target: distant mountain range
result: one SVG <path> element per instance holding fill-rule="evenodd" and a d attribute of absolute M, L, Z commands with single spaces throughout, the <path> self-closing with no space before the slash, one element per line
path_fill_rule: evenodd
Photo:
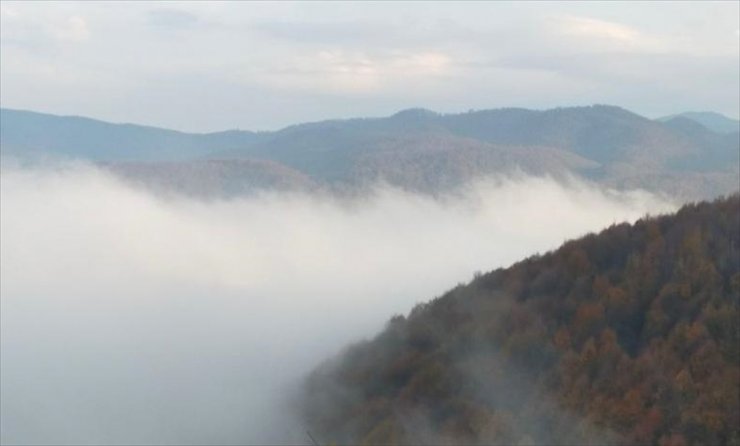
<path fill-rule="evenodd" d="M 256 139 L 256 133 L 241 131 L 229 131 L 207 134 L 198 134 L 186 133 L 153 127 L 129 124 L 115 124 L 89 118 L 73 116 L 62 116 L 26 111 L 7 109 L 0 109 L 0 142 L 3 155 L 28 156 L 49 156 L 75 158 L 97 161 L 167 161 L 196 159 L 217 151 L 246 146 Z"/>
<path fill-rule="evenodd" d="M 715 132 L 722 133 L 730 133 L 740 131 L 740 120 L 732 119 L 718 113 L 712 112 L 685 112 L 680 114 L 663 117 L 658 119 L 660 121 L 667 121 L 679 117 L 687 118 L 694 121 Z"/>
<path fill-rule="evenodd" d="M 47 157 L 78 158 L 98 162 L 127 178 L 167 189 L 177 189 L 202 194 L 238 194 L 265 187 L 355 189 L 382 180 L 399 187 L 427 193 L 445 192 L 477 177 L 516 171 L 539 175 L 582 177 L 614 188 L 642 188 L 684 199 L 707 198 L 737 190 L 740 165 L 740 132 L 715 130 L 719 124 L 733 121 L 715 114 L 685 114 L 654 121 L 615 106 L 599 105 L 539 111 L 516 108 L 493 109 L 457 114 L 440 114 L 424 109 L 408 109 L 388 117 L 324 121 L 296 125 L 272 132 L 229 131 L 205 134 L 194 134 L 130 124 L 114 124 L 81 117 L 66 117 L 8 109 L 0 109 L 0 146 L 3 157 Z"/>

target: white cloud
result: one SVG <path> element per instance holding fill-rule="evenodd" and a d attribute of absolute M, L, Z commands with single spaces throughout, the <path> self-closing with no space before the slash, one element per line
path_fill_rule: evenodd
<path fill-rule="evenodd" d="M 293 58 L 289 63 L 274 71 L 266 71 L 259 81 L 273 86 L 294 89 L 304 89 L 344 93 L 371 93 L 383 90 L 387 92 L 402 89 L 416 89 L 426 84 L 434 85 L 435 81 L 452 73 L 454 64 L 449 55 L 436 51 L 426 51 L 412 52 L 399 50 L 375 54 L 357 51 L 348 51 L 340 49 L 322 50 L 310 55 Z"/>
<path fill-rule="evenodd" d="M 167 29 L 190 29 L 199 23 L 200 19 L 197 15 L 187 11 L 169 8 L 165 8 L 161 9 L 156 9 L 148 12 L 148 21 L 150 25 Z"/>
<path fill-rule="evenodd" d="M 18 18 L 20 14 L 16 8 L 6 2 L 1 4 L 0 5 L 0 15 L 4 18 L 11 20 Z"/>
<path fill-rule="evenodd" d="M 69 14 L 65 11 L 54 11 L 50 13 L 44 10 L 38 11 L 21 9 L 17 3 L 6 6 L 4 2 L 0 12 L 0 21 L 2 25 L 2 32 L 3 44 L 18 45 L 34 49 L 52 48 L 62 43 L 69 42 L 82 42 L 88 40 L 91 34 L 86 18 L 78 14 Z"/>
<path fill-rule="evenodd" d="M 559 19 L 560 29 L 563 33 L 585 38 L 593 38 L 602 39 L 625 44 L 635 44 L 639 42 L 642 37 L 640 32 L 634 28 L 624 25 L 587 17 L 569 16 L 565 16 Z"/>
<path fill-rule="evenodd" d="M 563 15 L 552 18 L 556 34 L 568 38 L 567 42 L 574 48 L 585 52 L 599 51 L 641 53 L 662 53 L 687 52 L 688 49 L 684 42 L 679 42 L 665 37 L 640 30 L 634 27 L 619 23 L 583 16 Z M 563 52 L 569 52 L 565 48 Z"/>
<path fill-rule="evenodd" d="M 68 41 L 81 42 L 87 40 L 90 36 L 90 31 L 88 27 L 87 22 L 83 17 L 74 15 L 67 18 L 65 22 L 56 27 L 55 32 L 56 35 L 59 39 Z"/>
<path fill-rule="evenodd" d="M 272 194 L 243 200 L 204 202 L 183 198 L 165 200 L 123 184 L 97 170 L 85 167 L 13 170 L 5 165 L 1 173 L 0 252 L 0 337 L 2 356 L 0 379 L 1 443 L 137 444 L 269 444 L 307 442 L 302 425 L 290 412 L 286 395 L 314 365 L 350 341 L 376 332 L 393 313 L 406 312 L 417 302 L 429 299 L 480 271 L 503 266 L 532 253 L 556 247 L 564 240 L 624 219 L 635 219 L 647 211 L 671 207 L 649 195 L 608 193 L 577 184 L 565 187 L 547 179 L 526 178 L 479 183 L 464 196 L 446 201 L 385 189 L 372 196 L 348 202 L 304 195 Z"/>

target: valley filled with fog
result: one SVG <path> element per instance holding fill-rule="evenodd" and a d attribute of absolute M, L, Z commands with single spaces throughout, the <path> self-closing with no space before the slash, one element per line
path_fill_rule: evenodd
<path fill-rule="evenodd" d="M 374 335 L 393 314 L 408 312 L 416 303 L 429 300 L 480 271 L 488 271 L 559 246 L 563 241 L 621 222 L 676 209 L 676 204 L 645 192 L 608 191 L 581 181 L 517 175 L 480 179 L 457 191 L 436 198 L 379 185 L 367 194 L 350 198 L 300 192 L 264 192 L 246 197 L 206 200 L 174 194 L 164 196 L 135 186 L 91 165 L 74 163 L 27 167 L 4 164 L 0 177 L 2 206 L 0 260 L 2 279 L 1 442 L 41 444 L 163 443 L 180 444 L 309 443 L 305 428 L 294 409 L 294 399 L 307 373 L 347 344 Z"/>

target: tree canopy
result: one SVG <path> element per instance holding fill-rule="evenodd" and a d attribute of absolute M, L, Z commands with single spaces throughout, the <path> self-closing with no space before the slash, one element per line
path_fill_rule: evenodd
<path fill-rule="evenodd" d="M 417 307 L 407 316 L 395 316 L 375 339 L 354 345 L 312 373 L 305 386 L 305 416 L 312 431 L 322 443 L 399 444 L 594 444 L 740 444 L 740 310 L 740 195 L 685 206 L 674 215 L 645 218 L 633 224 L 618 224 L 566 244 L 555 251 L 477 277 L 471 282 Z"/>

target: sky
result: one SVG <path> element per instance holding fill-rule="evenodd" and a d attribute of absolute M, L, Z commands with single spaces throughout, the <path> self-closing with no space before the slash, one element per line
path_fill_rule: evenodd
<path fill-rule="evenodd" d="M 651 118 L 683 111 L 716 111 L 737 119 L 740 114 L 740 2 L 432 2 L 309 2 L 293 3 L 231 2 L 16 2 L 3 0 L 0 6 L 0 103 L 3 107 L 88 116 L 115 122 L 131 122 L 197 132 L 231 129 L 271 130 L 300 122 L 363 116 L 385 116 L 405 108 L 422 107 L 445 113 L 514 106 L 538 109 L 599 103 L 619 105 Z"/>

